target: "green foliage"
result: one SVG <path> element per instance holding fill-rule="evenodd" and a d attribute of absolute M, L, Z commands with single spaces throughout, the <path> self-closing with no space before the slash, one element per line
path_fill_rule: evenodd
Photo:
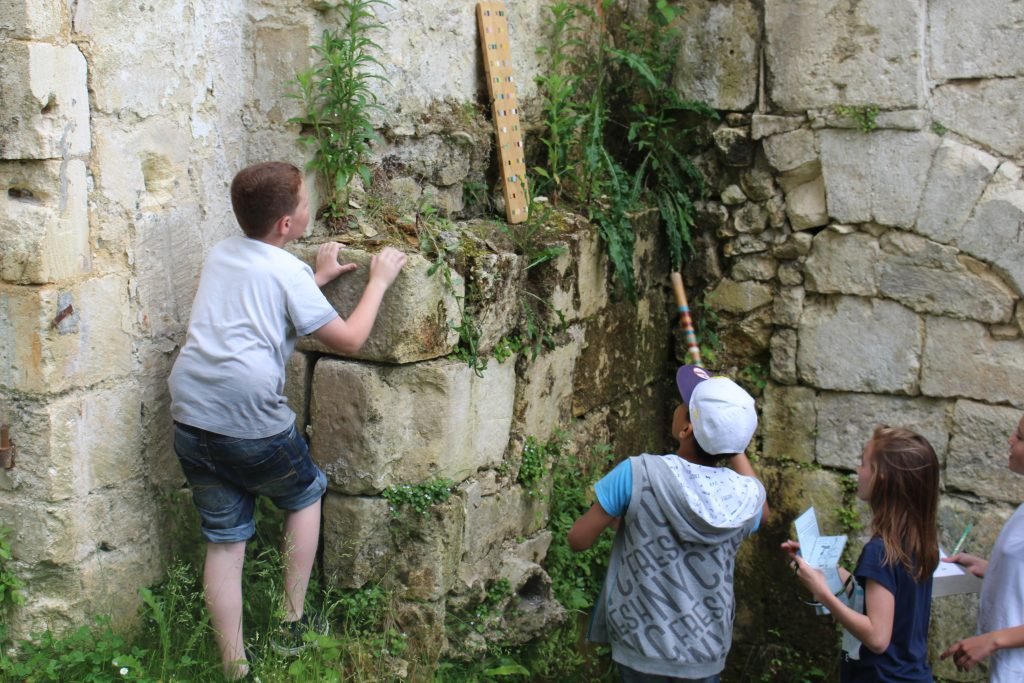
<path fill-rule="evenodd" d="M 672 86 L 672 71 L 681 37 L 675 8 L 664 0 L 653 2 L 648 12 L 634 23 L 623 22 L 613 39 L 602 19 L 613 3 L 603 0 L 597 13 L 584 2 L 555 2 L 548 21 L 552 42 L 546 51 L 551 69 L 538 79 L 547 124 L 541 138 L 547 154 L 546 165 L 533 171 L 560 192 L 568 190 L 571 178 L 576 200 L 582 202 L 603 237 L 616 280 L 631 298 L 635 298 L 633 213 L 647 206 L 658 207 L 674 269 L 681 267 L 684 249 L 692 250 L 691 230 L 694 220 L 693 198 L 704 193 L 702 176 L 686 155 L 695 137 L 696 125 L 718 114 L 702 103 L 683 99 Z"/>
<path fill-rule="evenodd" d="M 754 390 L 752 393 L 760 394 L 767 385 L 769 377 L 769 369 L 760 363 L 752 363 L 740 369 L 739 374 L 740 381 Z"/>
<path fill-rule="evenodd" d="M 849 534 L 860 530 L 863 526 L 861 519 L 856 507 L 856 503 L 857 481 L 855 477 L 849 476 L 845 476 L 840 479 L 843 503 L 836 511 L 837 518 L 844 532 Z"/>
<path fill-rule="evenodd" d="M 21 591 L 24 587 L 23 583 L 13 571 L 10 566 L 13 557 L 11 547 L 7 539 L 10 530 L 0 526 L 0 612 L 12 605 L 19 605 L 24 603 L 24 598 Z"/>
<path fill-rule="evenodd" d="M 389 502 L 392 515 L 398 518 L 407 507 L 420 517 L 426 516 L 432 507 L 450 499 L 453 482 L 448 479 L 437 479 L 414 485 L 393 485 L 386 488 L 381 495 Z"/>
<path fill-rule="evenodd" d="M 517 353 L 524 353 L 533 361 L 545 349 L 553 349 L 557 346 L 556 335 L 566 329 L 567 323 L 563 311 L 554 309 L 554 313 L 558 320 L 556 324 L 549 324 L 546 320 L 534 307 L 530 300 L 550 308 L 549 304 L 530 292 L 525 292 L 526 296 L 521 300 L 522 322 L 517 333 L 511 334 L 499 339 L 493 350 L 494 357 L 500 362 Z"/>
<path fill-rule="evenodd" d="M 869 133 L 877 128 L 877 117 L 880 111 L 878 105 L 836 105 L 833 111 L 838 115 L 852 120 L 862 132 Z"/>
<path fill-rule="evenodd" d="M 297 91 L 289 95 L 301 101 L 305 113 L 290 120 L 303 126 L 300 141 L 313 149 L 314 155 L 308 166 L 318 174 L 324 186 L 327 210 L 330 215 L 341 215 L 347 205 L 350 180 L 358 175 L 368 187 L 370 183 L 369 169 L 365 162 L 370 143 L 377 138 L 370 117 L 372 111 L 380 109 L 371 84 L 374 79 L 387 80 L 371 70 L 382 68 L 374 55 L 381 47 L 368 37 L 372 32 L 383 27 L 376 19 L 373 10 L 375 5 L 386 5 L 385 0 L 342 0 L 336 7 L 341 15 L 340 28 L 324 31 L 319 44 L 311 46 L 320 59 L 314 67 L 296 75 Z"/>
<path fill-rule="evenodd" d="M 526 488 L 529 493 L 536 496 L 539 492 L 539 484 L 547 473 L 550 466 L 559 457 L 567 435 L 558 430 L 552 440 L 542 443 L 532 436 L 527 437 L 523 449 L 518 477 L 518 482 Z"/>
<path fill-rule="evenodd" d="M 931 125 L 931 129 L 934 134 L 941 136 L 945 135 L 948 131 L 948 128 L 939 121 L 933 121 Z"/>
<path fill-rule="evenodd" d="M 149 653 L 142 648 L 130 646 L 123 637 L 115 633 L 111 627 L 109 618 L 98 618 L 93 626 L 83 626 L 65 636 L 57 636 L 48 631 L 34 635 L 32 639 L 21 643 L 17 659 L 10 659 L 0 654 L 0 680 L 19 681 L 26 683 L 60 683 L 66 681 L 89 683 L 103 683 L 115 681 L 152 681 L 142 664 Z"/>

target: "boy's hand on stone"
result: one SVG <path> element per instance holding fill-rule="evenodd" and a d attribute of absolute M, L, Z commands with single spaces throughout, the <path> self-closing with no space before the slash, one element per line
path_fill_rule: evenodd
<path fill-rule="evenodd" d="M 388 287 L 393 283 L 399 273 L 406 263 L 406 255 L 402 252 L 391 247 L 386 247 L 379 253 L 373 256 L 370 265 L 370 282 L 376 281 Z"/>
<path fill-rule="evenodd" d="M 337 242 L 328 242 L 320 245 L 317 253 L 315 265 L 315 280 L 318 286 L 322 287 L 343 274 L 357 269 L 357 265 L 352 263 L 341 264 L 338 260 L 338 256 L 341 244 Z"/>

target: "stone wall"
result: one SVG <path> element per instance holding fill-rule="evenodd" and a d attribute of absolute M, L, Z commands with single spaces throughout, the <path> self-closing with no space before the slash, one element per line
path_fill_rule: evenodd
<path fill-rule="evenodd" d="M 686 270 L 692 299 L 718 314 L 719 364 L 761 387 L 762 428 L 755 446 L 778 514 L 740 568 L 746 599 L 738 611 L 738 643 L 757 642 L 767 623 L 830 644 L 827 626 L 778 617 L 792 612 L 773 546 L 789 520 L 812 500 L 835 530 L 842 509 L 866 517 L 842 488 L 873 425 L 882 421 L 919 428 L 933 442 L 945 468 L 941 523 L 947 547 L 968 520 L 976 522 L 969 550 L 985 554 L 1024 488 L 1006 469 L 1004 442 L 1024 405 L 1015 370 L 1024 364 L 1021 318 L 1024 188 L 1021 182 L 1024 57 L 1016 28 L 1024 18 L 1019 3 L 861 0 L 691 0 L 675 86 L 724 113 L 701 162 L 712 190 L 699 209 L 698 251 Z M 131 620 L 139 587 L 160 577 L 173 537 L 168 509 L 181 504 L 181 476 L 171 449 L 165 378 L 183 336 L 200 265 L 210 246 L 235 231 L 226 189 L 237 168 L 264 158 L 302 159 L 287 85 L 312 59 L 309 47 L 332 18 L 318 0 L 164 1 L 137 4 L 15 0 L 0 8 L 0 247 L 0 396 L 18 448 L 16 468 L 0 472 L 0 524 L 13 529 L 14 567 L 32 588 L 29 604 L 11 616 L 16 632 L 74 624 L 101 610 Z M 669 355 L 664 249 L 647 239 L 638 250 L 643 278 L 639 305 L 608 298 L 607 268 L 591 227 L 552 218 L 570 252 L 530 273 L 510 249 L 488 249 L 463 263 L 452 292 L 439 287 L 415 258 L 389 298 L 375 335 L 358 358 L 335 359 L 310 342 L 292 360 L 289 391 L 332 485 L 325 507 L 325 567 L 344 586 L 378 577 L 382 568 L 413 593 L 408 622 L 435 623 L 446 606 L 470 603 L 494 577 L 504 576 L 525 596 L 545 595 L 543 506 L 514 482 L 524 438 L 568 427 L 575 448 L 609 440 L 620 456 L 663 445 L 671 391 L 662 378 Z M 395 1 L 383 9 L 380 135 L 372 159 L 403 202 L 425 196 L 446 215 L 462 218 L 467 190 L 488 185 L 492 151 L 470 0 Z M 476 285 L 486 351 L 514 324 L 517 300 L 528 286 L 568 315 L 557 345 L 534 359 L 492 360 L 480 376 L 450 356 L 455 340 L 450 325 L 467 282 Z M 388 526 L 384 487 L 436 477 L 454 479 L 457 494 L 399 544 Z M 522 0 L 511 14 L 513 52 L 527 131 L 534 125 L 544 0 Z M 973 630 L 973 597 L 936 600 L 934 650 Z M 549 601 L 536 621 L 507 627 L 527 637 L 556 615 Z M 350 306 L 359 282 L 353 278 L 330 291 L 339 307 Z M 328 238 L 327 226 L 317 225 L 310 241 Z"/>
<path fill-rule="evenodd" d="M 701 91 L 715 108 L 731 110 L 714 136 L 720 154 L 704 163 L 715 179 L 714 197 L 703 207 L 702 228 L 718 238 L 694 259 L 689 275 L 694 287 L 707 287 L 704 302 L 720 315 L 726 364 L 764 378 L 760 461 L 777 485 L 776 508 L 786 523 L 812 502 L 835 533 L 854 516 L 866 523 L 870 513 L 844 488 L 875 425 L 885 423 L 916 428 L 931 441 L 942 463 L 941 541 L 948 551 L 969 521 L 975 525 L 966 550 L 986 557 L 1004 520 L 1024 498 L 1024 479 L 1007 470 L 1007 441 L 1024 409 L 1022 323 L 1024 194 L 1019 130 L 1024 120 L 1024 52 L 1013 28 L 1024 16 L 1020 5 L 1000 2 L 767 2 L 688 2 L 692 50 L 681 56 L 681 92 Z M 933 655 L 974 629 L 976 595 L 935 599 L 930 644 Z M 972 681 L 984 673 L 961 674 L 935 658 L 937 675 Z M 726 52 L 752 67 L 743 71 L 720 65 Z M 751 609 L 751 634 L 772 615 Z M 727 42 L 707 38 L 722 26 L 730 26 Z M 854 531 L 853 559 L 866 538 Z"/>

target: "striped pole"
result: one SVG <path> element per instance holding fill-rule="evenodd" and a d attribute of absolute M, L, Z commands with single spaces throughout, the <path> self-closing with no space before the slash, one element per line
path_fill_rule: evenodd
<path fill-rule="evenodd" d="M 684 330 L 688 354 L 694 365 L 702 366 L 702 361 L 691 317 L 681 274 L 673 271 L 670 276 L 678 308 L 680 327 Z"/>

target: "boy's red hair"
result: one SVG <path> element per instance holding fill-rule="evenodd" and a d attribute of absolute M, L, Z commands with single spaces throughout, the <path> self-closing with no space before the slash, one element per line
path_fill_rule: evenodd
<path fill-rule="evenodd" d="M 283 162 L 263 162 L 248 166 L 236 174 L 231 185 L 231 199 L 233 211 L 242 230 L 248 237 L 259 239 L 267 236 L 278 219 L 295 211 L 299 201 L 299 191 L 303 180 L 301 171 L 294 165 Z"/>

